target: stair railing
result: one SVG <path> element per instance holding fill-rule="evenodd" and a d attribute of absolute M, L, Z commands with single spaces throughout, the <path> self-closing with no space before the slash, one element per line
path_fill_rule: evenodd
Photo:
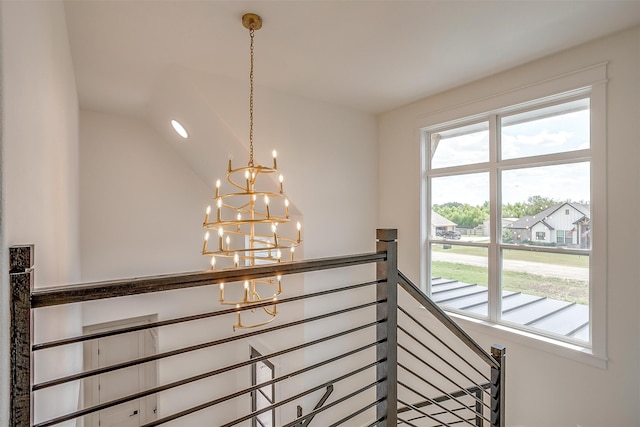
<path fill-rule="evenodd" d="M 402 321 L 398 328 L 404 333 L 408 341 L 418 342 L 424 351 L 420 357 L 403 345 L 403 339 L 397 344 L 404 352 L 420 362 L 430 372 L 443 377 L 455 391 L 448 393 L 439 386 L 430 385 L 443 394 L 434 398 L 428 398 L 416 404 L 402 403 L 404 406 L 398 411 L 403 413 L 412 411 L 420 413 L 416 418 L 427 418 L 436 421 L 436 425 L 450 425 L 442 419 L 448 417 L 452 423 L 464 423 L 475 426 L 505 427 L 505 374 L 506 350 L 504 346 L 495 343 L 491 348 L 491 354 L 486 352 L 456 323 L 435 303 L 429 298 L 401 272 L 399 272 L 399 283 L 402 289 L 424 308 L 436 321 L 450 333 L 461 346 L 455 348 L 444 341 L 442 332 L 438 335 L 425 326 L 424 322 L 417 319 L 403 306 L 398 307 L 409 327 Z M 437 417 L 426 413 L 418 408 L 431 405 L 439 407 L 443 416 Z M 427 347 L 422 344 L 428 338 L 439 344 L 439 351 L 434 351 L 435 346 Z M 415 377 L 425 377 L 424 370 L 419 374 L 406 367 L 405 371 Z M 428 358 L 439 360 L 443 366 L 440 370 L 435 368 Z M 440 402 L 454 403 L 459 405 L 454 412 Z M 481 371 L 478 365 L 490 368 L 489 376 Z M 471 417 L 466 419 L 459 414 L 463 408 Z M 473 355 L 464 355 L 464 350 L 471 351 Z M 471 363 L 474 355 L 478 364 Z M 464 398 L 472 404 L 464 404 Z M 431 355 L 425 359 L 424 353 Z M 453 381 L 454 377 L 458 378 L 459 382 Z M 458 361 L 457 366 L 452 360 Z M 483 398 L 488 393 L 487 399 Z"/>
<path fill-rule="evenodd" d="M 189 407 L 171 412 L 160 409 L 143 426 L 149 427 L 206 413 L 220 418 L 219 425 L 230 426 L 257 419 L 271 411 L 280 411 L 280 425 L 290 426 L 315 424 L 324 426 L 353 425 L 386 426 L 402 424 L 411 426 L 440 425 L 504 426 L 504 348 L 495 345 L 490 356 L 397 269 L 397 230 L 378 230 L 376 252 L 364 254 L 216 271 L 209 271 L 37 289 L 33 288 L 33 246 L 11 247 L 11 375 L 10 426 L 48 427 L 95 414 L 133 400 L 171 393 L 188 394 L 189 387 L 212 380 L 212 392 L 217 390 L 220 377 L 236 371 L 239 378 L 247 378 L 242 373 L 261 360 L 281 360 L 279 372 L 270 380 L 205 398 Z M 206 322 L 226 322 L 240 311 L 258 308 L 268 303 L 242 308 L 220 309 L 161 320 L 138 326 L 63 338 L 47 342 L 33 342 L 33 314 L 42 308 L 124 297 L 236 282 L 265 277 L 327 272 L 333 282 L 337 272 L 366 268 L 366 264 L 376 266 L 374 278 L 347 284 L 334 283 L 312 292 L 299 293 L 277 301 L 282 319 L 262 328 L 220 337 L 176 348 L 162 349 L 154 355 L 34 383 L 35 353 L 51 349 L 88 343 L 102 338 L 148 330 L 179 327 Z M 130 367 L 155 362 L 160 363 L 202 352 L 213 355 L 257 338 L 282 344 L 257 358 L 232 361 L 207 368 L 202 372 L 47 419 L 34 419 L 38 393 L 67 383 L 83 381 Z M 250 413 L 235 413 L 225 408 L 243 408 L 244 400 L 257 390 L 272 385 L 279 386 L 280 394 L 274 402 Z M 302 417 L 297 409 L 323 394 L 318 405 Z M 361 277 L 359 271 L 344 277 Z M 303 313 L 301 318 L 291 318 L 294 313 Z"/>

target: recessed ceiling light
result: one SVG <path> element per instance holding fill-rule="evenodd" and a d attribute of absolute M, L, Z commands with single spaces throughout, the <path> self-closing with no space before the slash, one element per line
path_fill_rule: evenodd
<path fill-rule="evenodd" d="M 188 134 L 184 127 L 177 121 L 175 120 L 171 120 L 171 123 L 175 131 L 183 138 L 188 138 Z"/>

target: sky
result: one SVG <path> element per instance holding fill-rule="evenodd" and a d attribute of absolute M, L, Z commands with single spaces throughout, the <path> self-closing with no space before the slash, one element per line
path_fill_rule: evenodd
<path fill-rule="evenodd" d="M 503 117 L 500 152 L 502 159 L 516 159 L 585 149 L 589 149 L 589 110 L 584 108 L 584 99 L 536 111 L 528 112 Z M 560 201 L 566 200 L 588 202 L 590 198 L 589 162 L 505 170 L 501 173 L 502 203 L 507 204 L 526 201 L 529 197 L 537 195 Z M 440 132 L 440 140 L 431 161 L 433 169 L 445 167 L 477 164 L 489 161 L 489 140 L 488 125 L 480 123 L 467 129 L 471 132 L 456 136 L 461 128 Z M 452 202 L 467 203 L 474 206 L 480 205 L 489 200 L 489 172 L 483 172 L 457 176 L 432 178 L 432 204 Z M 557 111 L 562 108 L 579 110 L 565 113 Z"/>

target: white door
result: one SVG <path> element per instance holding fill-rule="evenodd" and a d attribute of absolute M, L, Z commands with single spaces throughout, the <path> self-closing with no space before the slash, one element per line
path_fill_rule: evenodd
<path fill-rule="evenodd" d="M 87 385 L 90 389 L 86 393 L 88 406 L 92 406 L 130 395 L 152 387 L 156 385 L 155 363 L 148 363 L 117 370 L 93 377 Z M 90 352 L 90 364 L 89 369 L 93 369 L 105 367 L 143 357 L 155 353 L 155 341 L 150 330 L 128 333 L 95 340 L 85 350 Z M 105 409 L 94 414 L 86 420 L 91 427 L 137 427 L 155 418 L 155 396 L 149 396 Z M 118 328 L 126 326 L 119 321 Z M 101 329 L 94 329 L 90 332 L 96 332 Z M 115 328 L 111 327 L 102 330 Z"/>
<path fill-rule="evenodd" d="M 138 392 L 144 387 L 143 380 L 139 366 L 134 366 L 103 374 L 98 377 L 98 403 L 103 403 Z M 123 335 L 105 338 L 98 340 L 98 367 L 104 367 L 135 359 L 141 356 L 139 352 L 139 333 Z M 140 400 L 135 400 L 106 409 L 99 412 L 99 427 L 121 426 L 126 427 L 140 427 Z"/>

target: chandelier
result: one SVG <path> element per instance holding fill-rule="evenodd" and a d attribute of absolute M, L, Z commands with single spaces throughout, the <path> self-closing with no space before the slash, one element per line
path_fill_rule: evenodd
<path fill-rule="evenodd" d="M 254 76 L 254 33 L 262 27 L 262 18 L 255 14 L 249 13 L 242 16 L 242 25 L 250 31 L 250 86 L 249 109 L 249 158 L 247 166 L 234 168 L 229 158 L 225 181 L 231 186 L 231 192 L 223 193 L 221 186 L 221 180 L 217 179 L 213 207 L 207 206 L 203 226 L 206 230 L 202 251 L 203 255 L 211 257 L 211 269 L 215 269 L 219 259 L 228 259 L 227 263 L 233 262 L 233 268 L 294 260 L 295 248 L 301 244 L 301 222 L 296 223 L 297 235 L 294 230 L 289 230 L 295 237 L 288 237 L 282 229 L 290 222 L 289 203 L 284 191 L 282 173 L 278 177 L 278 182 L 274 179 L 268 179 L 269 175 L 278 174 L 277 154 L 274 149 L 272 165 L 268 166 L 256 165 L 254 161 L 253 132 Z M 237 314 L 237 322 L 233 325 L 233 329 L 258 327 L 271 322 L 277 314 L 277 300 L 282 291 L 281 276 L 264 279 L 244 281 L 243 288 L 234 290 L 237 297 L 230 300 L 225 298 L 225 283 L 220 284 L 219 299 L 221 304 L 234 306 L 238 308 L 262 304 L 252 312 L 262 312 L 257 321 L 246 324 L 242 321 L 241 310 Z"/>

